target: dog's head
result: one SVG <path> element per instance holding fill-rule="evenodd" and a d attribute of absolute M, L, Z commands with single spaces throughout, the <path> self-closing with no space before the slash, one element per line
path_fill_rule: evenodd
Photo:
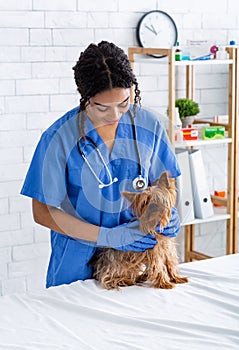
<path fill-rule="evenodd" d="M 175 183 L 174 179 L 169 178 L 167 172 L 163 172 L 159 178 L 150 186 L 146 189 L 141 192 L 122 192 L 122 194 L 127 200 L 131 202 L 131 206 L 133 211 L 134 211 L 140 222 L 140 230 L 146 234 L 154 231 L 157 224 L 159 224 L 161 229 L 168 224 L 171 214 L 172 208 L 175 204 L 176 200 L 176 194 Z"/>

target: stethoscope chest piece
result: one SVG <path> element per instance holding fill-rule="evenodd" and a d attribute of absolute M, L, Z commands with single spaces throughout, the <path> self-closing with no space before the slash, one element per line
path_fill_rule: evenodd
<path fill-rule="evenodd" d="M 147 188 L 147 184 L 145 179 L 140 175 L 134 179 L 133 182 L 133 188 L 138 191 L 141 191 Z"/>

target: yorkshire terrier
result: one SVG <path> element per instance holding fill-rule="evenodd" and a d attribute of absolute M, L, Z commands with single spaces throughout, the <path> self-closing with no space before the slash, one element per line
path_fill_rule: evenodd
<path fill-rule="evenodd" d="M 119 286 L 142 285 L 145 281 L 150 286 L 156 288 L 170 289 L 174 288 L 175 283 L 184 283 L 188 282 L 188 278 L 179 275 L 178 266 L 178 257 L 174 239 L 155 232 L 155 229 L 158 224 L 161 230 L 168 224 L 171 216 L 172 208 L 175 204 L 176 200 L 176 190 L 174 180 L 168 177 L 167 172 L 163 172 L 159 179 L 146 189 L 139 193 L 133 192 L 122 192 L 122 194 L 131 204 L 131 208 L 139 220 L 139 228 L 145 234 L 151 233 L 156 236 L 157 244 L 151 249 L 149 249 L 144 252 L 122 251 L 111 248 L 103 248 L 96 256 L 93 263 L 94 267 L 94 272 L 93 277 L 100 282 L 105 289 L 114 289 L 119 290 Z"/>

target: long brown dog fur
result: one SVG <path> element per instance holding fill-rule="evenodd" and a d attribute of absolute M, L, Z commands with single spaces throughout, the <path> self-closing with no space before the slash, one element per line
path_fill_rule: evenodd
<path fill-rule="evenodd" d="M 130 201 L 132 209 L 139 220 L 139 229 L 146 234 L 150 233 L 155 235 L 157 243 L 153 249 L 149 249 L 144 252 L 122 251 L 111 248 L 105 248 L 97 254 L 94 263 L 94 278 L 98 280 L 105 289 L 118 289 L 123 286 L 140 285 L 146 281 L 151 286 L 157 288 L 170 289 L 174 287 L 176 283 L 187 283 L 189 278 L 180 276 L 178 270 L 178 257 L 174 239 L 155 232 L 155 228 L 158 223 L 161 229 L 167 225 L 171 216 L 172 208 L 175 204 L 176 200 L 176 192 L 174 180 L 169 178 L 165 171 L 156 182 L 145 190 L 139 193 L 133 192 L 122 192 L 122 195 Z"/>

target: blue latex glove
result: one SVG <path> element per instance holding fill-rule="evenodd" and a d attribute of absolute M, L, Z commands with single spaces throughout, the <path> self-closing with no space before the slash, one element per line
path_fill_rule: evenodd
<path fill-rule="evenodd" d="M 97 242 L 97 247 L 110 247 L 118 250 L 127 251 L 143 252 L 155 246 L 157 242 L 155 236 L 149 234 L 145 235 L 139 229 L 139 221 L 135 221 L 112 228 L 101 227 L 100 230 Z"/>
<path fill-rule="evenodd" d="M 168 225 L 166 225 L 161 231 L 159 225 L 156 226 L 156 232 L 164 235 L 171 238 L 176 237 L 180 231 L 180 220 L 177 209 L 174 206 L 172 209 L 172 214 Z"/>

